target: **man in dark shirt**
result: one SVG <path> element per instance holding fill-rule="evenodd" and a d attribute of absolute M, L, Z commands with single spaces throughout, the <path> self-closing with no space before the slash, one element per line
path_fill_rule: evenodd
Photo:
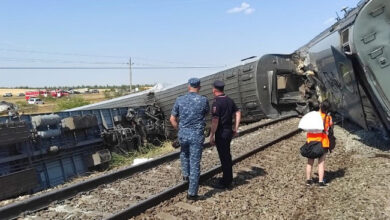
<path fill-rule="evenodd" d="M 223 177 L 215 187 L 218 188 L 223 189 L 227 188 L 231 185 L 233 177 L 232 166 L 232 159 L 230 151 L 230 144 L 232 137 L 237 134 L 241 118 L 241 113 L 232 99 L 228 97 L 224 94 L 224 84 L 222 81 L 216 80 L 213 85 L 213 93 L 215 97 L 214 101 L 212 105 L 212 120 L 211 127 L 210 142 L 212 145 L 216 144 L 223 172 Z M 233 114 L 235 118 L 234 130 L 233 127 Z"/>

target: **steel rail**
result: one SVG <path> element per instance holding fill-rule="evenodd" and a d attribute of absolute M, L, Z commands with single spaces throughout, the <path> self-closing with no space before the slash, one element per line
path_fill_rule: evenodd
<path fill-rule="evenodd" d="M 117 171 L 97 177 L 59 189 L 54 191 L 31 197 L 31 198 L 8 205 L 0 208 L 0 219 L 13 219 L 17 218 L 22 214 L 30 214 L 46 208 L 52 203 L 62 201 L 73 197 L 79 193 L 91 190 L 101 185 L 125 178 L 135 174 L 155 167 L 162 164 L 179 158 L 180 152 L 176 151 L 152 160 L 133 166 L 128 167 Z M 240 137 L 255 131 L 259 129 L 297 116 L 298 115 L 287 115 L 253 127 L 240 132 L 238 136 Z M 203 146 L 206 148 L 211 146 L 209 142 L 206 142 Z"/>
<path fill-rule="evenodd" d="M 169 199 L 184 191 L 188 188 L 188 182 L 183 182 L 149 198 L 138 203 L 107 218 L 107 220 L 115 220 L 128 219 L 136 216 L 142 213 L 148 209 L 153 207 L 164 201 Z M 235 164 L 275 144 L 290 137 L 295 135 L 301 131 L 300 129 L 295 129 L 271 141 L 256 148 L 233 159 L 233 164 Z M 203 182 L 217 174 L 221 172 L 222 170 L 221 166 L 217 166 L 201 174 L 200 178 L 200 182 Z"/>

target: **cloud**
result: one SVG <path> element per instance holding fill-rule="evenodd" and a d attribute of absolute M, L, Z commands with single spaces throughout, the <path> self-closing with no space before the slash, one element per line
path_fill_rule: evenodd
<path fill-rule="evenodd" d="M 240 6 L 239 7 L 235 7 L 228 10 L 227 9 L 227 13 L 243 13 L 248 15 L 253 13 L 256 10 L 250 6 L 251 5 L 245 2 L 242 2 Z"/>
<path fill-rule="evenodd" d="M 243 11 L 245 12 L 243 13 L 247 14 L 251 14 L 256 10 L 253 8 L 249 8 Z"/>
<path fill-rule="evenodd" d="M 329 25 L 333 24 L 337 21 L 335 17 L 330 17 L 332 18 L 329 18 L 322 23 L 325 25 Z"/>

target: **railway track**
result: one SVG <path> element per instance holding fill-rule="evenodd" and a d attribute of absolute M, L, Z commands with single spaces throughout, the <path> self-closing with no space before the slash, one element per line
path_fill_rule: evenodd
<path fill-rule="evenodd" d="M 216 183 L 221 174 L 216 175 L 202 182 L 199 189 L 201 199 L 197 201 L 186 201 L 186 192 L 182 192 L 140 213 L 134 212 L 130 219 L 138 220 L 145 219 L 167 219 L 171 220 L 178 219 L 290 219 L 294 219 L 291 211 L 287 214 L 282 212 L 286 210 L 293 210 L 302 206 L 296 205 L 300 195 L 308 189 L 304 184 L 304 174 L 302 170 L 305 161 L 298 153 L 300 144 L 304 142 L 305 138 L 305 134 L 299 133 L 295 135 L 287 135 L 285 138 L 281 137 L 279 141 L 275 141 L 270 147 L 264 146 L 260 148 L 262 152 L 254 154 L 250 153 L 244 155 L 245 159 L 236 161 L 233 171 L 234 177 L 232 190 L 223 190 L 215 189 L 211 186 Z M 272 210 L 280 206 L 276 215 Z M 315 191 L 318 187 L 313 186 L 311 189 Z M 290 187 L 292 181 L 295 187 Z"/>
<path fill-rule="evenodd" d="M 123 210 L 127 210 L 129 205 L 137 206 L 141 202 L 149 199 L 175 185 L 182 185 L 172 191 L 177 192 L 180 187 L 186 188 L 185 183 L 180 182 L 180 163 L 178 159 L 178 151 L 163 157 L 123 170 L 96 178 L 59 190 L 55 191 L 4 207 L 0 209 L 0 215 L 9 218 L 13 218 L 17 217 L 21 214 L 28 219 L 37 217 L 53 219 L 56 218 L 64 218 L 74 215 L 74 217 L 82 219 L 93 219 L 106 218 L 117 215 Z M 244 152 L 253 151 L 257 146 L 267 144 L 269 140 L 273 139 L 282 133 L 287 133 L 296 128 L 297 120 L 290 116 L 275 120 L 253 127 L 241 132 L 241 137 L 234 139 L 232 145 L 232 154 L 238 156 Z M 211 172 L 208 171 L 220 163 L 215 149 L 205 149 L 202 161 L 202 172 L 210 173 L 218 172 L 218 168 Z M 257 143 L 245 144 L 245 138 L 258 135 L 261 134 L 261 138 L 255 138 Z M 205 147 L 210 146 L 206 142 Z"/>
<path fill-rule="evenodd" d="M 177 186 L 172 187 L 145 200 L 119 212 L 105 219 L 128 219 L 136 216 L 140 214 L 146 210 L 164 201 L 169 199 L 186 190 L 188 186 L 188 183 L 184 182 L 176 185 Z M 301 130 L 297 129 L 293 129 L 288 132 L 283 134 L 275 139 L 260 146 L 233 159 L 233 164 L 236 164 L 269 147 L 296 134 Z M 222 171 L 221 165 L 219 165 L 201 174 L 200 182 L 204 182 Z M 187 206 L 191 209 L 191 208 L 197 208 L 193 206 Z"/>

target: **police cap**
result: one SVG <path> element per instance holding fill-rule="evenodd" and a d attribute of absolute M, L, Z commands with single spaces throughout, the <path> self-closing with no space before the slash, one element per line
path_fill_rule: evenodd
<path fill-rule="evenodd" d="M 223 91 L 224 90 L 224 86 L 225 86 L 224 82 L 219 80 L 215 80 L 213 84 L 214 88 L 219 89 L 217 90 Z"/>
<path fill-rule="evenodd" d="M 188 83 L 191 87 L 196 88 L 200 87 L 200 79 L 196 78 L 190 78 L 188 81 Z"/>

